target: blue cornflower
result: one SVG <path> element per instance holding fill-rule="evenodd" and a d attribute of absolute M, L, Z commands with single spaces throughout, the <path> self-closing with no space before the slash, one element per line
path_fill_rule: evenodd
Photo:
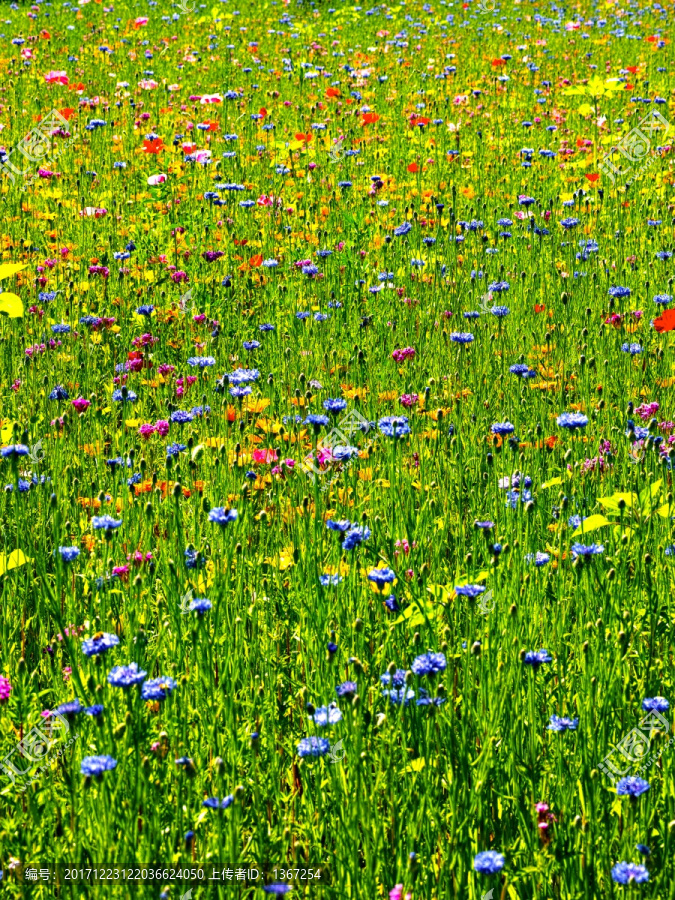
<path fill-rule="evenodd" d="M 616 864 L 611 871 L 613 882 L 620 884 L 627 885 L 633 882 L 640 884 L 649 881 L 649 873 L 645 866 L 639 864 L 622 861 Z"/>
<path fill-rule="evenodd" d="M 319 578 L 320 584 L 325 587 L 330 586 L 335 586 L 339 584 L 344 579 L 338 574 L 322 574 Z"/>
<path fill-rule="evenodd" d="M 630 296 L 631 292 L 629 288 L 620 286 L 614 286 L 610 287 L 608 292 L 611 297 L 618 299 L 626 298 Z"/>
<path fill-rule="evenodd" d="M 112 669 L 108 675 L 108 682 L 113 686 L 118 687 L 127 688 L 140 683 L 146 678 L 147 672 L 139 669 L 137 663 L 133 662 L 125 666 L 117 666 Z"/>
<path fill-rule="evenodd" d="M 59 553 L 61 557 L 64 562 L 69 563 L 73 562 L 79 557 L 80 553 L 79 548 L 72 546 L 67 547 L 59 547 Z"/>
<path fill-rule="evenodd" d="M 108 515 L 101 516 L 96 516 L 92 518 L 92 527 L 96 530 L 101 530 L 105 529 L 107 531 L 115 530 L 121 526 L 123 520 L 116 520 L 112 517 Z"/>
<path fill-rule="evenodd" d="M 515 426 L 507 421 L 502 423 L 494 423 L 491 427 L 491 432 L 498 435 L 502 436 L 514 433 L 515 431 Z"/>
<path fill-rule="evenodd" d="M 245 350 L 250 352 L 259 349 L 261 345 L 259 341 L 255 340 L 249 341 L 243 341 L 243 347 Z"/>
<path fill-rule="evenodd" d="M 489 309 L 492 315 L 498 318 L 502 318 L 507 316 L 510 311 L 508 307 L 504 306 L 494 306 Z"/>
<path fill-rule="evenodd" d="M 359 456 L 359 449 L 351 445 L 339 445 L 331 448 L 332 459 L 340 462 L 346 460 L 350 460 Z"/>
<path fill-rule="evenodd" d="M 494 851 L 482 851 L 475 856 L 473 866 L 475 871 L 481 874 L 491 875 L 496 874 L 502 870 L 505 863 L 505 859 L 503 855 Z"/>
<path fill-rule="evenodd" d="M 154 305 L 150 304 L 146 304 L 139 306 L 136 310 L 136 314 L 142 316 L 150 317 L 154 311 Z"/>
<path fill-rule="evenodd" d="M 84 713 L 96 719 L 101 716 L 104 710 L 104 704 L 95 704 L 91 706 L 84 709 Z"/>
<path fill-rule="evenodd" d="M 524 665 L 529 665 L 536 671 L 540 665 L 552 662 L 552 658 L 546 649 L 542 649 L 538 651 L 528 651 L 524 654 L 523 661 Z"/>
<path fill-rule="evenodd" d="M 29 448 L 21 444 L 17 444 L 4 447 L 0 450 L 0 455 L 4 458 L 26 456 L 30 454 Z"/>
<path fill-rule="evenodd" d="M 412 229 L 411 223 L 405 222 L 401 224 L 401 225 L 394 229 L 393 234 L 396 236 L 403 236 L 409 233 Z"/>
<path fill-rule="evenodd" d="M 530 563 L 533 562 L 536 567 L 541 567 L 549 563 L 550 559 L 550 555 L 546 553 L 542 552 L 538 552 L 534 554 L 530 553 L 525 555 L 525 560 Z"/>
<path fill-rule="evenodd" d="M 584 545 L 580 543 L 576 543 L 571 546 L 571 551 L 574 560 L 578 557 L 591 557 L 597 555 L 601 555 L 604 551 L 604 546 L 599 544 Z"/>
<path fill-rule="evenodd" d="M 106 771 L 113 770 L 117 765 L 117 761 L 112 757 L 105 754 L 100 756 L 95 756 L 85 757 L 81 762 L 81 774 L 85 776 L 101 776 Z"/>
<path fill-rule="evenodd" d="M 336 694 L 340 697 L 345 697 L 350 700 L 357 693 L 357 683 L 353 681 L 346 681 L 336 687 Z"/>
<path fill-rule="evenodd" d="M 136 393 L 130 390 L 125 388 L 121 389 L 117 389 L 113 391 L 112 398 L 113 402 L 128 402 L 133 403 L 138 399 Z"/>
<path fill-rule="evenodd" d="M 61 385 L 56 385 L 49 395 L 49 400 L 69 400 L 69 395 L 66 389 Z"/>
<path fill-rule="evenodd" d="M 172 442 L 171 444 L 167 445 L 166 449 L 166 453 L 167 457 L 174 457 L 178 456 L 178 454 L 187 450 L 187 446 L 176 442 Z"/>
<path fill-rule="evenodd" d="M 403 687 L 406 682 L 406 672 L 402 669 L 396 669 L 393 675 L 388 672 L 381 675 L 380 678 L 382 685 L 387 686 L 391 685 L 396 688 Z"/>
<path fill-rule="evenodd" d="M 336 724 L 342 720 L 342 714 L 335 704 L 330 704 L 330 705 L 317 708 L 313 716 L 313 720 L 315 724 L 321 727 Z"/>
<path fill-rule="evenodd" d="M 68 717 L 77 715 L 84 711 L 84 709 L 79 698 L 75 698 L 72 700 L 64 703 L 58 706 L 52 713 L 62 716 Z"/>
<path fill-rule="evenodd" d="M 394 416 L 384 417 L 378 421 L 378 427 L 380 431 L 384 436 L 398 439 L 410 433 L 409 421 L 407 417 L 403 416 L 398 417 Z"/>
<path fill-rule="evenodd" d="M 170 418 L 170 422 L 182 425 L 187 424 L 193 421 L 193 415 L 189 412 L 182 410 L 176 410 L 171 413 Z"/>
<path fill-rule="evenodd" d="M 415 697 L 415 691 L 412 689 L 401 688 L 397 690 L 397 689 L 386 690 L 382 692 L 382 697 L 388 697 L 391 703 L 397 705 L 403 704 L 408 707 L 409 701 Z"/>
<path fill-rule="evenodd" d="M 141 696 L 143 700 L 150 701 L 160 701 L 165 699 L 176 688 L 176 683 L 174 679 L 165 676 L 161 676 L 157 678 L 148 680 L 144 682 L 141 690 Z"/>
<path fill-rule="evenodd" d="M 329 398 L 324 400 L 322 406 L 329 414 L 336 414 L 345 410 L 347 406 L 347 404 L 345 400 L 341 398 L 333 399 Z"/>
<path fill-rule="evenodd" d="M 305 419 L 305 424 L 311 425 L 317 430 L 329 424 L 329 420 L 327 416 L 320 414 L 309 414 Z"/>
<path fill-rule="evenodd" d="M 371 530 L 365 526 L 360 527 L 352 527 L 346 534 L 345 539 L 342 543 L 342 549 L 349 551 L 352 550 L 369 539 L 371 535 Z"/>
<path fill-rule="evenodd" d="M 484 586 L 476 584 L 455 585 L 454 589 L 455 593 L 460 596 L 465 596 L 473 599 L 483 593 L 486 589 Z"/>
<path fill-rule="evenodd" d="M 643 350 L 642 346 L 638 343 L 630 343 L 624 342 L 621 347 L 621 352 L 628 353 L 633 356 L 638 354 L 642 352 Z"/>
<path fill-rule="evenodd" d="M 378 568 L 370 571 L 368 575 L 368 580 L 373 582 L 380 587 L 382 587 L 387 584 L 393 583 L 397 576 L 390 568 Z"/>
<path fill-rule="evenodd" d="M 557 417 L 557 425 L 562 428 L 566 428 L 572 430 L 585 427 L 588 423 L 588 417 L 582 414 L 573 412 L 571 413 L 563 413 Z"/>
<path fill-rule="evenodd" d="M 556 715 L 551 715 L 548 730 L 552 730 L 556 732 L 572 731 L 577 729 L 579 719 L 577 718 L 572 719 L 563 717 L 559 717 Z"/>
<path fill-rule="evenodd" d="M 326 520 L 326 527 L 330 530 L 339 532 L 344 533 L 357 526 L 352 524 L 349 520 Z"/>
<path fill-rule="evenodd" d="M 650 787 L 649 782 L 637 776 L 628 776 L 620 780 L 617 785 L 617 796 L 628 796 L 636 798 L 648 791 Z"/>
<path fill-rule="evenodd" d="M 221 507 L 215 507 L 208 513 L 208 520 L 221 526 L 225 526 L 232 522 L 236 521 L 238 514 L 235 509 L 229 509 Z"/>
<path fill-rule="evenodd" d="M 215 358 L 211 356 L 205 356 L 201 357 L 192 357 L 188 358 L 187 363 L 192 367 L 204 368 L 214 366 L 216 362 Z"/>
<path fill-rule="evenodd" d="M 200 616 L 202 616 L 212 608 L 211 602 L 205 598 L 196 598 L 189 604 L 189 611 L 194 611 Z"/>
<path fill-rule="evenodd" d="M 100 632 L 90 638 L 84 640 L 82 644 L 82 650 L 86 657 L 95 656 L 106 652 L 119 644 L 119 639 L 115 634 Z"/>
<path fill-rule="evenodd" d="M 421 676 L 438 674 L 446 669 L 446 658 L 443 653 L 430 651 L 415 658 L 410 668 L 414 674 Z"/>
<path fill-rule="evenodd" d="M 510 284 L 505 281 L 501 281 L 497 282 L 493 282 L 488 285 L 488 291 L 491 293 L 496 293 L 507 292 L 510 288 Z"/>
<path fill-rule="evenodd" d="M 664 305 L 670 303 L 672 300 L 672 295 L 666 294 L 659 295 L 654 295 L 653 302 L 657 304 Z"/>
<path fill-rule="evenodd" d="M 310 757 L 308 756 L 318 757 L 323 756 L 329 752 L 330 748 L 330 743 L 328 739 L 313 736 L 304 738 L 298 743 L 297 750 L 298 756 L 303 757 Z"/>
<path fill-rule="evenodd" d="M 669 701 L 663 697 L 658 696 L 656 697 L 643 699 L 642 704 L 642 710 L 647 711 L 666 712 L 669 708 Z"/>

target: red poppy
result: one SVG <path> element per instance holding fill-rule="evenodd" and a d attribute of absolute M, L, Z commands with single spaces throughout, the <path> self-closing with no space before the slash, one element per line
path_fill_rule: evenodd
<path fill-rule="evenodd" d="M 81 82 L 80 82 L 69 85 L 69 89 L 72 91 L 78 92 L 79 93 L 84 91 L 85 89 L 85 85 Z"/>
<path fill-rule="evenodd" d="M 675 309 L 668 309 L 660 316 L 654 320 L 654 326 L 657 332 L 661 333 L 675 330 Z"/>
<path fill-rule="evenodd" d="M 304 143 L 309 143 L 313 138 L 311 131 L 305 134 L 301 133 L 296 133 L 295 136 L 296 140 L 300 141 Z"/>
<path fill-rule="evenodd" d="M 51 34 L 46 30 L 42 30 L 40 33 L 40 37 L 46 40 L 48 40 L 51 38 Z"/>
<path fill-rule="evenodd" d="M 407 171 L 412 173 L 416 173 L 419 171 L 419 167 L 417 163 L 412 163 L 407 166 Z"/>
<path fill-rule="evenodd" d="M 259 115 L 260 115 L 263 117 L 267 116 L 268 113 L 267 112 L 266 108 L 262 107 L 259 111 Z"/>
<path fill-rule="evenodd" d="M 413 116 L 410 121 L 411 127 L 415 127 L 421 125 L 429 125 L 430 119 L 425 117 Z"/>
<path fill-rule="evenodd" d="M 630 67 L 626 67 L 628 72 L 632 74 L 636 74 L 638 71 L 638 67 L 636 66 L 628 66 Z"/>
<path fill-rule="evenodd" d="M 336 98 L 341 96 L 339 89 L 333 87 L 329 87 L 326 92 L 326 96 L 329 98 Z"/>
<path fill-rule="evenodd" d="M 370 113 L 366 113 L 362 116 L 361 123 L 362 125 L 373 124 L 380 120 L 380 116 L 376 113 L 368 112 Z"/>
<path fill-rule="evenodd" d="M 67 121 L 74 115 L 74 109 L 70 108 L 64 108 L 58 111 Z"/>
<path fill-rule="evenodd" d="M 535 304 L 534 307 L 534 312 L 538 314 L 544 311 L 545 311 L 545 305 L 543 304 Z"/>
<path fill-rule="evenodd" d="M 263 261 L 263 257 L 260 253 L 250 258 L 249 262 L 249 266 L 252 268 L 261 266 Z"/>
<path fill-rule="evenodd" d="M 599 174 L 597 173 L 585 173 L 585 178 L 591 182 L 596 182 L 599 178 Z"/>
<path fill-rule="evenodd" d="M 146 153 L 155 155 L 160 153 L 161 151 L 165 149 L 163 142 L 161 138 L 156 138 L 147 140 L 149 139 L 144 140 L 143 145 L 143 151 Z"/>
<path fill-rule="evenodd" d="M 235 238 L 234 241 L 235 246 L 246 246 L 248 243 L 248 239 L 244 239 L 240 240 Z"/>
<path fill-rule="evenodd" d="M 491 64 L 493 67 L 497 67 L 501 66 L 506 65 L 506 60 L 505 60 L 501 58 L 495 58 L 497 59 L 493 59 Z"/>
<path fill-rule="evenodd" d="M 633 91 L 634 85 L 632 84 L 628 84 L 628 82 L 625 86 L 625 90 L 631 91 L 632 89 Z"/>

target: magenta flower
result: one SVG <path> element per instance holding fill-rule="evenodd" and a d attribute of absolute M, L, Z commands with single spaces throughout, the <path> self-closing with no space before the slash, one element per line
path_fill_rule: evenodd
<path fill-rule="evenodd" d="M 0 676 L 0 702 L 3 702 L 7 700 L 12 690 L 12 687 L 8 679 Z"/>

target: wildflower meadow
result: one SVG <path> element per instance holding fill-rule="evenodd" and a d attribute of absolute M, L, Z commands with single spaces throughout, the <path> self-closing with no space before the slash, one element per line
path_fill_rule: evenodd
<path fill-rule="evenodd" d="M 47 0 L 1 4 L 0 20 L 0 897 L 171 898 L 290 896 L 395 900 L 518 900 L 675 899 L 674 665 L 675 623 L 675 303 L 675 74 L 672 1 L 437 0 L 355 5 L 349 0 Z"/>

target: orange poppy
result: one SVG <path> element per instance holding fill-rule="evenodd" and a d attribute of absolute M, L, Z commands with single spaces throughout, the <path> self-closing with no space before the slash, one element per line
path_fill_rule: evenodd
<path fill-rule="evenodd" d="M 148 140 L 144 140 L 143 145 L 143 150 L 145 153 L 157 155 L 165 149 L 163 142 L 161 138 L 155 138 Z"/>
<path fill-rule="evenodd" d="M 657 332 L 661 333 L 675 330 L 675 309 L 668 309 L 660 316 L 654 320 L 654 326 Z"/>

